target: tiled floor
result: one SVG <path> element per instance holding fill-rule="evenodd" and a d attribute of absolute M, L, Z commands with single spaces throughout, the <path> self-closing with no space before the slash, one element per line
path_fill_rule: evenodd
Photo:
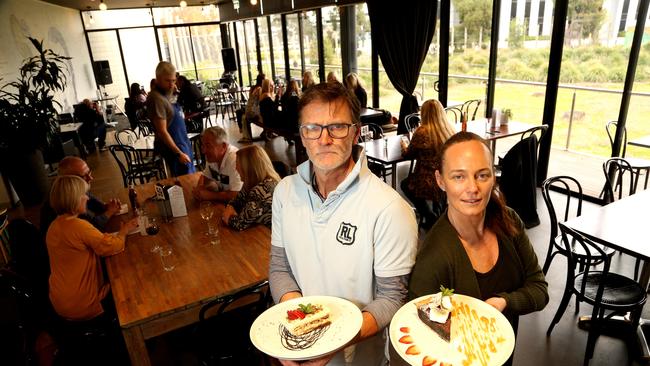
<path fill-rule="evenodd" d="M 559 304 L 565 280 L 566 260 L 558 256 L 553 263 L 547 277 L 549 284 L 550 302 L 543 311 L 521 317 L 514 360 L 515 365 L 537 366 L 560 365 L 582 365 L 587 333 L 576 326 L 578 316 L 574 314 L 575 302 L 571 303 L 560 323 L 555 328 L 551 337 L 546 337 L 546 330 Z M 193 365 L 198 363 L 191 351 L 191 329 L 182 332 L 161 337 L 148 342 L 154 365 Z M 88 157 L 88 162 L 92 169 L 95 177 L 92 187 L 92 192 L 104 198 L 112 197 L 117 191 L 123 189 L 119 171 L 109 152 L 98 152 Z M 636 344 L 632 341 L 627 341 L 602 335 L 597 342 L 595 356 L 590 365 L 632 365 L 643 364 L 635 360 Z M 538 256 L 543 263 L 549 239 L 549 219 L 540 194 L 537 201 L 541 222 L 538 226 L 527 231 Z M 282 160 L 295 168 L 294 149 L 281 138 L 276 138 L 270 141 L 255 142 L 265 148 L 272 159 Z M 614 254 L 614 266 L 628 276 L 632 274 L 634 262 L 629 256 Z M 241 138 L 234 122 L 225 122 L 233 144 L 240 146 L 236 141 Z M 403 179 L 408 172 L 408 164 L 403 164 L 398 169 L 398 178 Z M 583 315 L 591 313 L 589 307 L 583 304 L 579 312 Z M 24 214 L 36 220 L 31 209 Z M 598 206 L 586 204 L 585 212 Z M 261 132 L 256 128 L 254 136 Z M 21 213 L 14 211 L 14 216 Z M 646 310 L 646 316 L 650 316 Z"/>

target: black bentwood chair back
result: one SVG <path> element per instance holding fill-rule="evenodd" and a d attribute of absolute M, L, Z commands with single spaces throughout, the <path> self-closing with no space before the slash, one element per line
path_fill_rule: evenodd
<path fill-rule="evenodd" d="M 219 298 L 208 303 L 201 308 L 199 315 L 199 323 L 196 329 L 197 343 L 199 356 L 203 365 L 260 365 L 261 359 L 265 365 L 269 365 L 266 357 L 257 351 L 250 341 L 249 334 L 250 327 L 256 318 L 267 309 L 270 301 L 270 292 L 267 280 L 242 290 L 232 295 Z"/>
<path fill-rule="evenodd" d="M 636 192 L 635 185 L 635 176 L 634 169 L 626 159 L 620 158 L 611 158 L 603 163 L 603 172 L 605 176 L 606 183 L 605 188 L 604 202 L 607 204 L 627 196 L 632 195 Z"/>
<path fill-rule="evenodd" d="M 481 103 L 481 99 L 475 99 L 473 100 L 469 100 L 465 101 L 461 107 L 461 110 L 467 115 L 467 119 L 468 121 L 475 120 L 478 109 Z"/>
<path fill-rule="evenodd" d="M 414 133 L 418 126 L 419 127 L 421 119 L 419 113 L 413 113 L 408 115 L 404 118 L 407 130 L 410 133 Z"/>
<path fill-rule="evenodd" d="M 577 299 L 593 306 L 592 316 L 589 331 L 585 355 L 584 364 L 587 365 L 593 356 L 596 341 L 601 332 L 604 321 L 615 315 L 620 315 L 631 311 L 632 329 L 636 329 L 639 322 L 642 308 L 646 301 L 646 293 L 639 283 L 625 276 L 610 272 L 611 259 L 602 248 L 572 229 L 563 224 L 559 224 L 564 250 L 568 255 L 567 282 L 572 284 L 571 288 L 564 293 L 559 307 L 547 331 L 547 337 L 551 334 L 554 327 L 560 320 L 572 295 L 576 295 Z M 602 262 L 603 266 L 602 270 L 596 270 L 594 264 Z M 585 254 L 580 257 L 574 254 L 578 249 Z M 578 270 L 578 264 L 585 264 L 583 272 Z"/>
<path fill-rule="evenodd" d="M 620 157 L 627 160 L 635 174 L 634 189 L 638 188 L 638 182 L 641 174 L 645 173 L 644 189 L 647 189 L 650 172 L 650 160 L 643 159 L 639 158 L 629 157 L 626 156 L 627 138 L 627 131 L 625 127 L 623 129 L 623 134 L 622 149 Z M 612 150 L 613 152 L 614 144 L 614 137 L 617 126 L 617 121 L 611 121 L 606 124 L 606 129 Z"/>
<path fill-rule="evenodd" d="M 448 119 L 450 123 L 454 123 L 455 124 L 461 122 L 462 114 L 462 110 L 458 107 L 448 107 L 444 109 L 446 110 L 445 111 Z"/>

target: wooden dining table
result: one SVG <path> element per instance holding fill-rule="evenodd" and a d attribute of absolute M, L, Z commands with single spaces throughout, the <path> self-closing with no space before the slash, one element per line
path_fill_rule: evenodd
<path fill-rule="evenodd" d="M 396 189 L 397 185 L 397 164 L 409 160 L 402 157 L 401 142 L 402 136 L 410 136 L 405 134 L 401 135 L 386 136 L 382 139 L 378 139 L 360 143 L 364 148 L 367 156 L 369 160 L 392 167 L 391 182 L 392 187 Z M 510 121 L 507 125 L 499 126 L 494 129 L 489 128 L 487 119 L 478 119 L 473 121 L 469 121 L 467 125 L 467 130 L 476 134 L 489 141 L 492 153 L 495 154 L 496 144 L 496 140 L 503 138 L 522 134 L 529 129 L 537 125 L 515 121 Z M 455 127 L 457 131 L 461 131 L 461 125 L 459 122 Z"/>
<path fill-rule="evenodd" d="M 219 223 L 219 244 L 212 245 L 205 233 L 207 229 L 206 223 L 201 219 L 198 202 L 192 197 L 191 192 L 199 179 L 200 173 L 178 177 L 178 181 L 182 187 L 188 216 L 172 218 L 170 222 L 159 222 L 160 232 L 153 236 L 143 236 L 138 232 L 127 237 L 125 251 L 105 259 L 106 266 L 119 321 L 132 365 L 151 365 L 145 340 L 197 322 L 200 309 L 207 302 L 239 291 L 267 279 L 271 238 L 270 229 L 264 226 L 255 226 L 243 231 L 233 230 L 220 222 L 224 204 L 215 204 L 215 214 L 212 220 Z M 171 271 L 164 271 L 159 254 L 150 250 L 155 243 L 171 246 L 176 267 Z M 154 182 L 135 187 L 139 198 L 148 215 L 155 215 L 154 203 L 144 200 L 154 194 Z M 114 217 L 110 225 L 119 228 L 119 221 L 127 219 L 129 214 Z M 123 190 L 120 198 L 127 203 L 127 191 Z M 174 184 L 172 180 L 165 180 L 166 184 Z"/>
<path fill-rule="evenodd" d="M 579 232 L 588 238 L 598 243 L 620 251 L 643 261 L 642 270 L 639 281 L 643 288 L 648 288 L 650 277 L 650 245 L 647 233 L 647 210 L 650 205 L 650 190 L 645 190 L 601 207 L 596 210 L 585 213 L 578 217 L 569 220 L 564 224 Z M 649 338 L 650 334 L 650 321 L 642 319 L 636 331 L 643 355 L 647 360 L 650 356 Z"/>

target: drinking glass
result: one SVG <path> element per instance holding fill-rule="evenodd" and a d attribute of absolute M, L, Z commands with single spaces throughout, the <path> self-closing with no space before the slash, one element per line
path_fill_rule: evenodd
<path fill-rule="evenodd" d="M 207 230 L 206 235 L 210 235 L 211 225 L 210 226 L 210 221 L 212 218 L 214 214 L 214 209 L 212 203 L 209 201 L 202 201 L 200 204 L 200 214 L 203 220 L 206 222 L 208 231 Z"/>
<path fill-rule="evenodd" d="M 217 245 L 221 242 L 220 241 L 218 234 L 219 234 L 218 223 L 213 221 L 208 220 L 207 223 L 208 228 L 208 232 L 207 234 L 209 238 L 211 246 L 212 245 Z"/>
<path fill-rule="evenodd" d="M 167 245 L 161 247 L 159 252 L 164 271 L 173 271 L 176 266 L 176 262 L 172 247 Z"/>

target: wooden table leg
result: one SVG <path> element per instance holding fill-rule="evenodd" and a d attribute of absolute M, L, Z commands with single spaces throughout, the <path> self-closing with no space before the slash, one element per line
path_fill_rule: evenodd
<path fill-rule="evenodd" d="M 151 365 L 142 330 L 138 325 L 130 328 L 123 328 L 122 332 L 130 358 L 132 366 L 149 366 Z"/>
<path fill-rule="evenodd" d="M 392 186 L 396 191 L 397 189 L 397 163 L 393 163 L 392 166 Z"/>

